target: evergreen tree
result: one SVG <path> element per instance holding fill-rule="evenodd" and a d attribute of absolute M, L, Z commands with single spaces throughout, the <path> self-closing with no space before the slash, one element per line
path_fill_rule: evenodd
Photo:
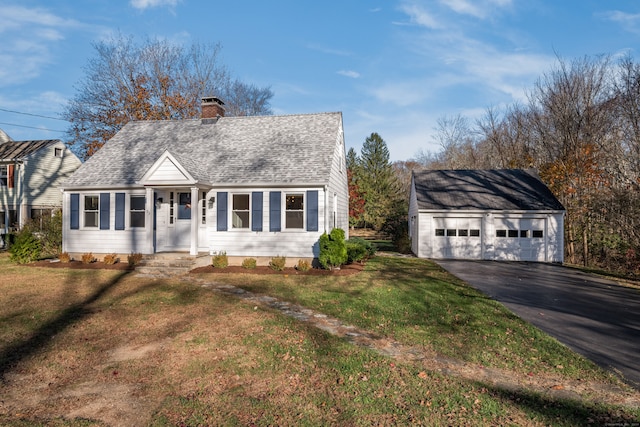
<path fill-rule="evenodd" d="M 390 159 L 389 151 L 385 141 L 376 133 L 372 133 L 364 142 L 358 163 L 361 174 L 358 182 L 360 189 L 364 194 L 365 204 L 364 221 L 372 226 L 379 231 L 395 209 L 396 205 L 402 201 L 397 178 L 394 172 Z"/>

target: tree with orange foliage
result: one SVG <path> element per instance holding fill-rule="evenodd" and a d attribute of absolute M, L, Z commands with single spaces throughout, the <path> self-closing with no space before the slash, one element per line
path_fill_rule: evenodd
<path fill-rule="evenodd" d="M 189 47 L 173 44 L 165 40 L 150 40 L 138 45 L 132 38 L 119 35 L 109 40 L 95 43 L 96 56 L 90 59 L 85 69 L 85 75 L 78 85 L 77 95 L 69 101 L 62 116 L 72 124 L 67 132 L 69 146 L 81 157 L 87 159 L 131 120 L 164 120 L 197 118 L 200 113 L 200 97 L 214 95 L 225 100 L 227 116 L 271 114 L 269 103 L 273 95 L 269 88 L 259 88 L 232 78 L 227 69 L 217 61 L 221 46 L 193 44 Z"/>

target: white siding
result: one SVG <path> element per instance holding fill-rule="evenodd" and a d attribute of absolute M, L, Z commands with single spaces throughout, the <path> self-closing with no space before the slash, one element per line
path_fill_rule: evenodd
<path fill-rule="evenodd" d="M 62 194 L 59 188 L 60 184 L 78 168 L 81 164 L 80 160 L 61 142 L 40 150 L 27 158 L 24 162 L 24 169 L 21 173 L 21 180 L 24 180 L 24 203 L 28 205 L 38 206 L 61 206 L 62 198 Z M 62 149 L 62 157 L 55 157 L 54 152 L 55 148 Z"/>
<path fill-rule="evenodd" d="M 145 228 L 130 228 L 130 221 L 129 198 L 131 194 L 146 195 L 145 190 L 124 190 L 110 191 L 110 208 L 109 221 L 110 229 L 101 231 L 98 227 L 84 227 L 83 214 L 83 195 L 98 195 L 108 191 L 88 191 L 80 192 L 72 191 L 64 193 L 63 222 L 63 252 L 80 253 L 91 252 L 95 254 L 106 254 L 110 253 L 127 254 L 133 252 L 146 254 L 153 253 L 152 239 L 153 227 L 152 221 L 149 221 L 149 210 L 153 208 L 153 200 L 146 199 L 147 219 L 145 223 Z M 115 193 L 125 193 L 125 230 L 115 230 Z M 80 230 L 70 230 L 70 193 L 76 193 L 80 195 Z"/>
<path fill-rule="evenodd" d="M 188 181 L 189 179 L 169 158 L 165 158 L 155 171 L 154 171 L 152 176 L 148 178 L 148 182 L 184 182 Z"/>
<path fill-rule="evenodd" d="M 331 165 L 331 169 L 325 202 L 328 207 L 325 214 L 319 218 L 325 218 L 326 230 L 322 230 L 322 224 L 320 230 L 329 232 L 333 229 L 334 195 L 336 195 L 337 203 L 336 214 L 336 227 L 345 230 L 345 238 L 349 238 L 349 198 L 346 168 L 346 157 L 343 133 L 342 132 L 342 125 L 340 125 Z"/>
<path fill-rule="evenodd" d="M 232 189 L 218 188 L 210 192 L 208 196 L 215 196 L 218 191 L 228 192 L 229 201 L 228 206 L 228 221 L 229 229 L 225 231 L 217 231 L 217 210 L 215 204 L 212 209 L 208 209 L 207 226 L 207 238 L 209 242 L 211 253 L 223 251 L 229 256 L 256 257 L 268 257 L 279 256 L 309 258 L 319 256 L 318 241 L 322 231 L 322 221 L 325 216 L 325 191 L 320 188 L 295 188 L 279 189 L 254 188 Z M 285 230 L 284 225 L 284 207 L 282 211 L 282 232 L 269 232 L 269 191 L 281 191 L 283 203 L 286 193 L 306 193 L 307 190 L 318 190 L 318 210 L 319 230 L 315 232 L 309 232 L 305 230 Z M 231 194 L 249 194 L 257 191 L 263 192 L 263 203 L 262 210 L 263 214 L 262 231 L 240 230 L 234 230 L 231 226 Z M 306 207 L 305 209 L 305 228 L 306 226 Z"/>

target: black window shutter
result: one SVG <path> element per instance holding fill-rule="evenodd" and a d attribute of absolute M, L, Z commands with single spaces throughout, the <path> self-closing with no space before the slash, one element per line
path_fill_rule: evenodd
<path fill-rule="evenodd" d="M 71 193 L 70 196 L 70 228 L 75 230 L 79 229 L 79 193 Z"/>
<path fill-rule="evenodd" d="M 99 206 L 100 214 L 100 230 L 108 230 L 110 225 L 109 223 L 110 203 L 110 193 L 100 193 L 100 208 Z"/>
<path fill-rule="evenodd" d="M 125 230 L 125 193 L 115 193 L 115 230 Z"/>
<path fill-rule="evenodd" d="M 318 190 L 311 190 L 307 192 L 307 231 L 318 231 Z"/>
<path fill-rule="evenodd" d="M 263 192 L 252 192 L 252 214 L 251 223 L 252 231 L 262 231 L 263 213 Z"/>
<path fill-rule="evenodd" d="M 226 192 L 217 192 L 217 231 L 228 231 L 227 219 L 227 215 L 228 193 Z"/>
<path fill-rule="evenodd" d="M 281 231 L 281 192 L 269 192 L 270 212 L 270 220 L 269 218 L 270 226 L 270 231 Z"/>

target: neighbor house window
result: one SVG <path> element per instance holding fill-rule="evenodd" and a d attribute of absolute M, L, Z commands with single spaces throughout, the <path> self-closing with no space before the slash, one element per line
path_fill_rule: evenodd
<path fill-rule="evenodd" d="M 54 156 L 60 158 L 62 158 L 62 154 L 63 152 L 62 148 L 54 148 Z"/>
<path fill-rule="evenodd" d="M 304 229 L 304 194 L 286 194 L 285 219 L 285 228 L 290 229 Z"/>
<path fill-rule="evenodd" d="M 0 186 L 7 186 L 8 178 L 8 169 L 7 165 L 0 165 Z"/>
<path fill-rule="evenodd" d="M 532 237 L 535 238 L 543 238 L 543 231 L 541 230 L 533 230 L 532 233 Z"/>
<path fill-rule="evenodd" d="M 4 211 L 0 211 L 0 233 L 4 231 L 6 228 L 6 219 L 5 215 L 6 215 Z"/>
<path fill-rule="evenodd" d="M 233 194 L 232 199 L 232 227 L 239 229 L 248 229 L 250 226 L 250 199 L 249 194 Z"/>
<path fill-rule="evenodd" d="M 84 227 L 98 227 L 99 223 L 99 195 L 84 195 Z"/>
<path fill-rule="evenodd" d="M 135 228 L 145 228 L 145 213 L 146 197 L 142 195 L 130 195 L 130 227 Z"/>

